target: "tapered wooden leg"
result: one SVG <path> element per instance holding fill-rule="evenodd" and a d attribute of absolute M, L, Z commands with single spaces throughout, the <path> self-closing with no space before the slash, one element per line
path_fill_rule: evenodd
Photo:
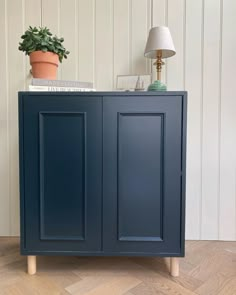
<path fill-rule="evenodd" d="M 36 273 L 36 256 L 27 256 L 28 272 L 28 274 L 33 275 Z"/>
<path fill-rule="evenodd" d="M 171 257 L 170 260 L 170 272 L 171 276 L 176 277 L 180 276 L 179 275 L 179 258 L 173 257 Z"/>

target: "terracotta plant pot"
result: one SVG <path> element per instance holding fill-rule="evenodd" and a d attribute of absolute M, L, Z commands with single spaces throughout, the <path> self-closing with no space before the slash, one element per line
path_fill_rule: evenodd
<path fill-rule="evenodd" d="M 30 63 L 32 67 L 32 74 L 34 78 L 38 78 L 51 79 L 53 80 L 57 78 L 57 70 L 59 62 L 59 58 L 57 54 L 51 52 L 35 51 L 30 54 Z"/>

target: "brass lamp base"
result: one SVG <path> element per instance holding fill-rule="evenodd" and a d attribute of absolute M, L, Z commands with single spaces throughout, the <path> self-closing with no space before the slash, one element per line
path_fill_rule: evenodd
<path fill-rule="evenodd" d="M 157 80 L 153 82 L 153 83 L 149 85 L 148 90 L 149 91 L 166 91 L 167 89 L 166 85 L 165 84 L 161 82 L 161 73 L 162 65 L 164 65 L 164 61 L 163 63 L 161 57 L 161 52 L 158 51 L 157 54 L 157 59 L 154 65 L 156 65 L 157 75 Z"/>
<path fill-rule="evenodd" d="M 159 80 L 154 81 L 152 84 L 149 85 L 147 90 L 150 91 L 166 91 L 167 89 L 166 85 Z"/>

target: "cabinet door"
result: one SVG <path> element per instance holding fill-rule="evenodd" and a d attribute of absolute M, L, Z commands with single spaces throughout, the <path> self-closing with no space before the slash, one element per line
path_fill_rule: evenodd
<path fill-rule="evenodd" d="M 127 97 L 108 97 L 104 99 L 104 142 L 103 165 L 104 205 L 103 209 L 104 215 L 103 231 L 104 235 L 104 250 L 108 252 L 116 252 L 134 255 L 145 255 L 182 256 L 184 249 L 184 182 L 184 154 L 182 149 L 185 141 L 185 133 L 183 134 L 185 122 L 184 100 L 182 96 L 162 96 L 138 95 Z"/>
<path fill-rule="evenodd" d="M 21 248 L 23 254 L 36 253 L 34 254 L 58 252 L 69 253 L 71 251 L 91 251 L 95 252 L 101 250 L 101 220 L 102 146 L 102 98 L 58 93 L 44 94 L 37 94 L 23 94 L 20 98 L 20 134 L 21 152 L 20 156 L 21 172 Z"/>

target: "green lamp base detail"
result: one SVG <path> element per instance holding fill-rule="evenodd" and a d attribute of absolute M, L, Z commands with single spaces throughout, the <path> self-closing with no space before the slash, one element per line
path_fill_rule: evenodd
<path fill-rule="evenodd" d="M 152 84 L 151 83 L 148 87 L 148 91 L 166 91 L 167 89 L 166 85 L 159 80 L 154 81 Z"/>

